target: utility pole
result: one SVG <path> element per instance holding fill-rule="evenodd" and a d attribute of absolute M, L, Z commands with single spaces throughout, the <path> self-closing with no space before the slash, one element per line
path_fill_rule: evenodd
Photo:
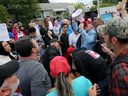
<path fill-rule="evenodd" d="M 98 18 L 100 14 L 100 5 L 99 0 L 97 0 L 97 4 L 98 10 Z"/>

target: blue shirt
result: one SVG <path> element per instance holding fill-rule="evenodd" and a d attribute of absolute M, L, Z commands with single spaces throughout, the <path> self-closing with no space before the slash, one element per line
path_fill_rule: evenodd
<path fill-rule="evenodd" d="M 78 32 L 79 27 L 78 29 L 78 25 L 75 21 L 74 23 L 73 21 L 72 26 L 76 32 L 77 30 Z"/>
<path fill-rule="evenodd" d="M 73 32 L 72 27 L 71 25 L 68 25 L 67 34 L 69 35 Z"/>
<path fill-rule="evenodd" d="M 81 76 L 73 80 L 71 86 L 72 84 L 72 88 L 74 96 L 88 96 L 88 91 L 89 89 L 92 85 L 91 81 L 84 77 L 85 76 Z M 47 96 L 57 96 L 58 92 L 57 89 L 53 89 L 51 92 L 46 95 Z"/>
<path fill-rule="evenodd" d="M 81 33 L 82 36 L 81 41 L 81 48 L 87 48 L 89 50 L 94 50 L 95 45 L 96 45 L 97 34 L 95 30 L 93 29 L 91 30 L 88 32 L 87 33 L 84 29 Z"/>

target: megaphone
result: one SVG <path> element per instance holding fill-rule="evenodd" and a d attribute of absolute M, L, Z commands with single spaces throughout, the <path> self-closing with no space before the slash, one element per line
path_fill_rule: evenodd
<path fill-rule="evenodd" d="M 73 11 L 72 17 L 79 21 L 79 22 L 83 22 L 84 20 L 83 16 L 82 15 L 82 9 L 77 9 L 74 13 Z"/>

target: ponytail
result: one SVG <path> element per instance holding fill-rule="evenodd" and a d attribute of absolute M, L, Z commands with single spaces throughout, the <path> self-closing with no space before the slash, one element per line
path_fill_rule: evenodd
<path fill-rule="evenodd" d="M 56 80 L 56 86 L 58 90 L 58 96 L 73 96 L 71 85 L 67 80 L 67 79 L 63 72 L 59 73 L 59 74 Z"/>

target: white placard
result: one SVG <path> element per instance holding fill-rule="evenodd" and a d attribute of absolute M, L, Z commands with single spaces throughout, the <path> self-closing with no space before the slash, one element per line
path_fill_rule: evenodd
<path fill-rule="evenodd" d="M 5 23 L 1 23 L 0 26 L 0 41 L 9 41 L 10 40 L 8 32 L 7 27 Z"/>

